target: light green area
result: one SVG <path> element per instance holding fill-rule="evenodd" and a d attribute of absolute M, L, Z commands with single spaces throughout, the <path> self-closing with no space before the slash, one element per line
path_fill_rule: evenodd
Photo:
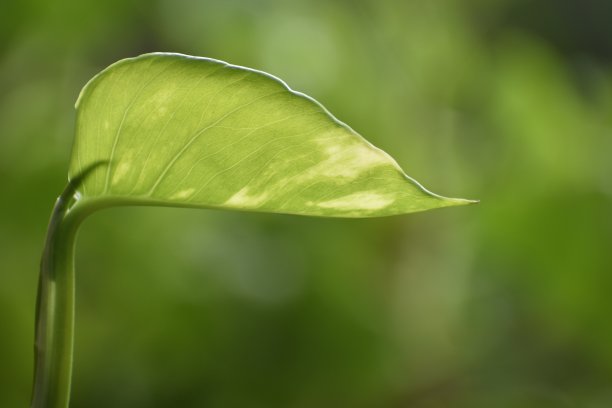
<path fill-rule="evenodd" d="M 336 119 L 321 105 L 306 95 L 293 91 L 280 80 L 266 73 L 232 65 L 212 59 L 165 53 L 153 53 L 117 62 L 99 74 L 84 87 L 77 103 L 77 122 L 75 142 L 70 167 L 70 178 L 76 177 L 91 166 L 99 164 L 80 186 L 77 206 L 136 204 L 152 204 L 220 208 L 334 217 L 373 217 L 413 212 L 470 202 L 465 200 L 444 198 L 430 193 L 406 175 L 392 158 L 369 143 L 346 125 Z"/>

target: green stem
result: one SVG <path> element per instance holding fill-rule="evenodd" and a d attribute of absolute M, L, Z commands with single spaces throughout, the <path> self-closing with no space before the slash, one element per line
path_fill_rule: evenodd
<path fill-rule="evenodd" d="M 36 310 L 34 379 L 31 404 L 31 408 L 68 408 L 70 395 L 73 347 L 75 293 L 74 282 L 74 248 L 77 231 L 84 218 L 92 212 L 93 208 L 87 209 L 87 205 L 80 205 L 76 196 L 77 188 L 94 169 L 107 162 L 101 161 L 92 164 L 71 180 L 55 204 L 48 227 L 46 240 L 41 262 Z"/>
<path fill-rule="evenodd" d="M 67 408 L 69 403 L 73 348 L 74 312 L 74 249 L 76 233 L 83 217 L 71 215 L 69 206 L 75 191 L 75 183 L 70 183 L 57 201 L 50 220 L 45 247 L 41 261 L 36 316 L 35 345 L 35 365 L 33 391 L 31 408 Z"/>

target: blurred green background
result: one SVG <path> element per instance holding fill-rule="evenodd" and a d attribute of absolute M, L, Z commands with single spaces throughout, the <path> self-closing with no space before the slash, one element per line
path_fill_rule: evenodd
<path fill-rule="evenodd" d="M 210 1 L 180 0 L 79 2 L 31 0 L 7 1 L 0 8 L 0 407 L 28 407 L 32 373 L 34 310 L 39 257 L 52 204 L 64 186 L 73 133 L 74 103 L 81 87 L 94 74 L 116 60 L 150 51 L 172 51 L 217 58 L 271 72 L 316 99 L 378 146 L 391 153 L 408 173 L 440 194 L 482 199 L 481 205 L 385 219 L 333 220 L 229 212 L 139 208 L 106 210 L 88 220 L 81 231 L 77 253 L 77 333 L 72 408 L 202 407 L 221 408 L 293 407 L 612 407 L 612 23 L 612 2 L 601 0 L 310 0 Z"/>

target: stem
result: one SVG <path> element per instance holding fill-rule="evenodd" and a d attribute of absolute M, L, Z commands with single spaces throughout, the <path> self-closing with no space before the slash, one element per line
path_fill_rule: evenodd
<path fill-rule="evenodd" d="M 45 246 L 41 262 L 36 313 L 34 382 L 31 408 L 67 408 L 69 403 L 73 348 L 74 312 L 74 247 L 77 229 L 83 217 L 70 215 L 69 204 L 75 191 L 75 183 L 70 183 L 56 202 L 49 224 Z"/>

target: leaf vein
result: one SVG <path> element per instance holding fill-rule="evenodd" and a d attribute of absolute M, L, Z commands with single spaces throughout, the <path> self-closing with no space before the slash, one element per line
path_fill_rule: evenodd
<path fill-rule="evenodd" d="M 140 95 L 148 86 L 151 83 L 169 69 L 172 65 L 176 65 L 178 61 L 174 61 L 167 65 L 155 75 L 153 76 L 140 87 L 134 95 L 128 105 L 125 109 L 114 139 L 109 158 L 105 182 L 104 192 L 105 194 L 108 192 L 110 181 L 110 176 L 113 165 L 113 160 L 116 149 L 123 127 L 126 118 L 128 113 L 131 109 Z"/>
<path fill-rule="evenodd" d="M 187 99 L 186 96 L 190 95 L 202 82 L 204 79 L 208 78 L 213 75 L 220 70 L 226 67 L 226 65 L 222 65 L 211 72 L 206 75 L 199 77 L 195 83 L 190 89 L 190 90 L 181 101 L 179 105 L 172 113 L 169 118 L 166 122 L 162 127 L 159 132 L 157 132 L 150 146 L 146 157 L 141 167 L 140 168 L 140 172 L 136 182 L 128 194 L 131 195 L 138 186 L 142 179 L 151 156 L 153 151 L 155 151 L 161 135 L 163 134 L 170 123 L 173 120 L 180 108 Z M 144 146 L 140 149 L 138 157 L 142 151 Z M 188 82 L 190 78 L 189 79 L 184 82 Z"/>
<path fill-rule="evenodd" d="M 214 127 L 219 123 L 226 119 L 240 110 L 253 104 L 262 99 L 284 92 L 285 91 L 276 92 L 258 97 L 246 103 L 239 106 L 223 115 L 213 123 L 203 128 L 194 134 L 188 141 L 170 161 L 164 169 L 148 193 L 149 196 L 151 196 L 164 178 L 165 178 L 167 173 L 180 158 L 204 133 Z"/>
<path fill-rule="evenodd" d="M 202 161 L 210 158 L 240 143 L 245 140 L 249 137 L 254 133 L 262 129 L 282 122 L 296 117 L 303 116 L 309 114 L 314 114 L 311 112 L 307 113 L 302 113 L 294 115 L 254 128 L 251 128 L 252 130 L 242 137 L 232 143 L 228 144 L 217 150 L 198 159 L 189 169 L 185 175 L 176 185 L 180 185 L 186 179 L 190 176 L 192 172 Z M 218 126 L 215 127 L 219 128 Z"/>
<path fill-rule="evenodd" d="M 261 145 L 261 146 L 250 153 L 243 157 L 235 163 L 227 168 L 218 172 L 211 177 L 193 194 L 192 198 L 196 196 L 211 182 L 220 175 L 238 166 L 250 157 L 257 153 L 263 149 L 268 145 L 283 139 L 293 138 L 297 137 L 301 137 L 305 135 L 313 133 L 319 130 L 319 128 L 315 128 L 307 132 L 300 132 L 302 133 L 287 136 L 283 136 L 272 139 Z"/>

